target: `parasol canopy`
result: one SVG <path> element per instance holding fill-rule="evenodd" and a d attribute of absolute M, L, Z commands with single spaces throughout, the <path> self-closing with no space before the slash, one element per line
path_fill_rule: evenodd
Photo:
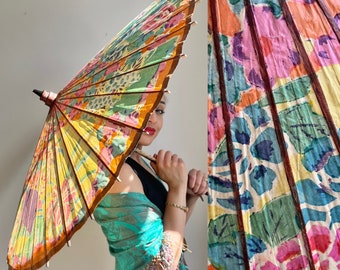
<path fill-rule="evenodd" d="M 188 33 L 196 0 L 161 0 L 154 2 L 123 29 L 57 94 L 45 91 L 35 91 L 50 108 L 39 139 L 25 182 L 9 244 L 7 259 L 10 269 L 36 269 L 47 263 L 51 257 L 66 244 L 92 213 L 95 207 L 114 183 L 118 176 L 120 168 L 126 158 L 135 147 L 151 113 L 157 106 L 165 90 L 170 76 L 176 67 L 181 55 L 183 43 Z"/>
<path fill-rule="evenodd" d="M 209 164 L 209 220 L 208 243 L 209 269 L 340 269 L 340 154 L 339 131 L 340 125 L 340 30 L 340 2 L 331 0 L 225 1 L 209 0 L 209 107 L 208 130 Z"/>

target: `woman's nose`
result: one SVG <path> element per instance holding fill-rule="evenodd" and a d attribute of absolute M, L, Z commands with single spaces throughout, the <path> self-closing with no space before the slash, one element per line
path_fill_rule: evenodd
<path fill-rule="evenodd" d="M 150 116 L 148 120 L 149 122 L 154 123 L 156 120 L 156 115 L 153 111 L 152 113 L 151 111 Z"/>

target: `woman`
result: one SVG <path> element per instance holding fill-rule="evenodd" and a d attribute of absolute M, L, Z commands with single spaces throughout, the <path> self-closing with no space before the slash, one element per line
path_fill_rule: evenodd
<path fill-rule="evenodd" d="M 122 166 L 119 177 L 121 181 L 114 184 L 109 192 L 98 206 L 94 213 L 96 220 L 101 226 L 109 244 L 110 253 L 116 258 L 116 270 L 143 269 L 187 269 L 184 262 L 183 253 L 185 246 L 183 242 L 185 225 L 198 198 L 207 192 L 207 177 L 203 172 L 192 169 L 188 174 L 183 160 L 176 155 L 169 151 L 160 150 L 154 157 L 156 161 L 149 164 L 134 151 Z M 163 117 L 166 107 L 164 95 L 155 111 L 151 114 L 144 133 L 139 140 L 138 149 L 151 144 L 161 130 L 163 123 Z M 167 185 L 167 190 L 159 179 L 163 180 Z"/>

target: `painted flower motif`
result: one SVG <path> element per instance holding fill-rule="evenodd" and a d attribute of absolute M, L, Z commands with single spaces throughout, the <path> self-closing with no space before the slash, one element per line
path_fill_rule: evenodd
<path fill-rule="evenodd" d="M 115 63 L 108 68 L 107 69 L 105 73 L 105 75 L 109 75 L 113 73 L 114 72 L 116 72 L 119 68 L 120 64 L 119 63 Z"/>
<path fill-rule="evenodd" d="M 74 108 L 81 108 L 82 107 L 82 103 L 81 102 L 77 102 L 77 103 L 73 105 L 75 107 L 71 109 L 70 108 L 69 116 L 70 120 L 76 120 L 80 118 L 81 116 L 81 112 L 78 110 Z"/>
<path fill-rule="evenodd" d="M 328 228 L 322 226 L 314 225 L 313 225 L 308 232 L 308 235 L 312 251 L 318 251 L 322 253 L 326 252 L 331 242 L 330 239 L 330 232 Z"/>
<path fill-rule="evenodd" d="M 293 40 L 284 20 L 275 18 L 271 10 L 271 9 L 259 6 L 255 6 L 253 9 L 258 27 L 260 41 L 263 51 L 271 84 L 274 85 L 277 78 L 285 78 L 289 76 L 294 66 L 298 65 L 300 60 L 298 55 L 295 50 Z M 252 84 L 262 88 L 263 87 L 261 78 L 259 74 L 260 67 L 256 57 L 255 51 L 249 49 L 249 44 L 253 43 L 251 35 L 251 30 L 249 25 L 245 24 L 244 32 L 240 35 L 235 35 L 233 42 L 233 53 L 235 60 L 243 65 L 249 81 Z M 280 32 L 276 30 L 280 28 Z"/>
<path fill-rule="evenodd" d="M 262 270 L 280 270 L 280 268 L 274 264 L 268 261 L 259 269 Z M 255 267 L 254 270 L 256 270 Z"/>
<path fill-rule="evenodd" d="M 158 28 L 159 24 L 160 26 L 162 22 L 163 21 L 167 18 L 169 14 L 173 12 L 176 8 L 175 6 L 171 4 L 166 4 L 168 5 L 164 5 L 159 11 L 148 17 L 141 28 L 141 29 L 143 32 L 147 32 L 154 29 Z"/>
<path fill-rule="evenodd" d="M 184 18 L 184 14 L 182 13 L 178 13 L 178 14 L 169 19 L 165 25 L 165 28 L 169 28 L 174 26 L 178 24 L 179 24 L 180 21 Z"/>
<path fill-rule="evenodd" d="M 210 153 L 214 152 L 217 146 L 221 141 L 225 134 L 225 130 L 223 116 L 221 107 L 216 107 L 212 109 L 211 109 L 209 113 L 208 130 L 208 139 L 209 137 L 208 144 L 208 149 Z"/>
<path fill-rule="evenodd" d="M 340 241 L 338 241 L 340 240 L 336 241 L 333 245 L 332 249 L 329 255 L 330 257 L 334 259 L 334 261 L 339 262 L 340 260 Z M 336 235 L 335 239 L 340 239 L 340 228 L 336 230 Z M 340 265 L 339 266 L 340 268 Z"/>
<path fill-rule="evenodd" d="M 313 260 L 315 265 L 319 265 L 319 269 L 329 269 L 330 263 L 329 257 L 330 258 L 334 259 L 335 262 L 339 261 L 340 257 L 339 250 L 340 252 L 340 244 L 335 242 L 332 247 L 329 228 L 319 225 L 312 225 L 307 233 L 311 250 L 313 254 Z M 291 240 L 284 243 L 278 248 L 278 252 L 276 258 L 281 264 L 286 264 L 286 269 L 306 269 L 308 266 L 308 261 L 306 256 L 302 254 L 301 249 L 299 243 L 295 240 Z M 340 228 L 337 232 L 338 238 L 340 235 Z"/>
<path fill-rule="evenodd" d="M 25 193 L 24 194 L 25 202 L 26 206 L 24 207 L 30 208 L 32 209 L 37 208 L 38 198 L 38 192 L 35 190 L 32 189 Z M 32 212 L 23 212 L 22 223 L 25 227 L 27 231 L 27 232 L 31 233 L 32 231 L 33 225 L 36 217 L 31 214 L 36 212 L 34 211 L 30 211 Z"/>
<path fill-rule="evenodd" d="M 315 64 L 319 66 L 329 66 L 335 64 L 339 64 L 340 62 L 340 45 L 334 33 L 330 34 L 332 35 L 323 35 L 314 41 L 313 51 L 311 55 L 311 57 L 314 63 Z"/>

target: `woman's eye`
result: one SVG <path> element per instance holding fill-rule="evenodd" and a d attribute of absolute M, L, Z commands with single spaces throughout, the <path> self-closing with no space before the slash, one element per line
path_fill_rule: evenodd
<path fill-rule="evenodd" d="M 161 115 L 165 113 L 165 111 L 161 109 L 156 109 L 155 112 L 156 114 Z"/>

